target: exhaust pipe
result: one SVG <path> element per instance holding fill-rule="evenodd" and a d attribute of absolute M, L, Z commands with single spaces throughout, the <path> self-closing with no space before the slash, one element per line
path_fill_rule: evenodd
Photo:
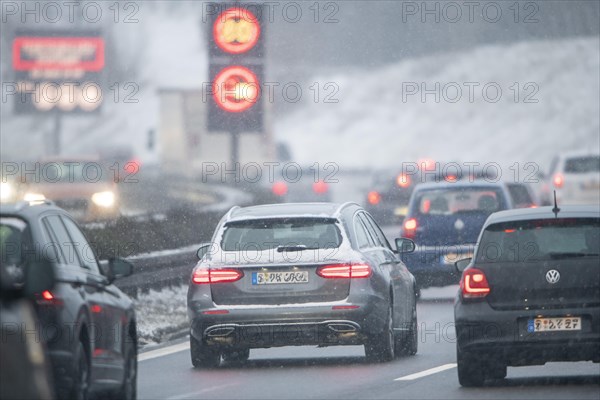
<path fill-rule="evenodd" d="M 332 324 L 328 324 L 328 328 L 332 331 L 336 333 L 348 333 L 355 332 L 357 331 L 357 327 L 352 324 L 348 323 L 330 323 Z"/>

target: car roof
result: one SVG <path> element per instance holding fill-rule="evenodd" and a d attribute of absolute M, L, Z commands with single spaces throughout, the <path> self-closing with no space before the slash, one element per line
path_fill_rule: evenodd
<path fill-rule="evenodd" d="M 565 159 L 577 157 L 594 156 L 600 156 L 600 152 L 596 150 L 592 150 L 591 148 L 587 148 L 589 149 L 574 150 L 562 152 L 557 155 L 561 158 Z"/>
<path fill-rule="evenodd" d="M 42 202 L 28 202 L 22 201 L 14 203 L 4 203 L 0 204 L 0 215 L 5 216 L 5 215 L 18 216 L 24 219 L 31 219 L 48 210 L 65 211 L 54 205 L 51 201 L 46 200 Z"/>
<path fill-rule="evenodd" d="M 341 204 L 337 203 L 315 202 L 313 203 L 291 203 L 273 204 L 244 207 L 235 207 L 231 209 L 227 215 L 227 221 L 233 221 L 251 219 L 291 217 L 328 218 L 337 218 L 344 207 L 352 205 L 359 207 L 356 203 L 345 203 Z"/>
<path fill-rule="evenodd" d="M 415 187 L 415 191 L 421 190 L 442 189 L 471 188 L 475 187 L 488 188 L 504 188 L 504 183 L 500 181 L 496 182 L 492 182 L 482 179 L 470 181 L 461 180 L 454 182 L 430 182 L 420 183 Z"/>
<path fill-rule="evenodd" d="M 548 206 L 536 208 L 529 208 L 513 209 L 496 212 L 490 215 L 485 226 L 495 223 L 517 221 L 537 219 L 572 218 L 600 218 L 600 207 L 597 205 L 565 205 L 559 207 L 559 212 L 555 214 L 552 207 Z"/>

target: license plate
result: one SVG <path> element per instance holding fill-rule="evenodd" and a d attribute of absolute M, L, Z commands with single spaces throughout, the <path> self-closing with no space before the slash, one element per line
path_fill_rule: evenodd
<path fill-rule="evenodd" d="M 252 284 L 255 285 L 280 284 L 300 284 L 309 282 L 309 276 L 308 271 L 288 271 L 284 272 L 252 272 Z"/>
<path fill-rule="evenodd" d="M 469 252 L 470 253 L 458 253 L 453 252 L 445 254 L 442 258 L 442 260 L 444 264 L 452 264 L 452 265 L 457 261 L 462 259 L 471 258 L 473 257 L 473 253 Z"/>
<path fill-rule="evenodd" d="M 530 319 L 528 322 L 528 332 L 543 332 L 566 331 L 577 331 L 581 330 L 581 317 L 561 317 L 559 318 L 540 318 Z"/>

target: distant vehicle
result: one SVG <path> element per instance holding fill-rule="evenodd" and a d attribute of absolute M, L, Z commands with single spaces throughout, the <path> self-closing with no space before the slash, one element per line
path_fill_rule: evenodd
<path fill-rule="evenodd" d="M 397 254 L 412 251 L 414 244 L 411 240 L 397 239 L 396 246 L 399 250 L 393 250 L 380 229 L 370 216 L 357 204 L 310 203 L 300 204 L 289 203 L 242 208 L 234 207 L 221 220 L 210 243 L 203 245 L 198 252 L 200 260 L 192 272 L 188 293 L 188 313 L 191 324 L 190 340 L 192 364 L 196 367 L 214 367 L 220 365 L 221 357 L 226 361 L 243 361 L 249 358 L 249 349 L 296 345 L 364 345 L 367 358 L 372 361 L 389 361 L 395 356 L 416 354 L 418 345 L 415 282 Z"/>
<path fill-rule="evenodd" d="M 120 215 L 120 202 L 119 189 L 117 184 L 121 176 L 119 170 L 111 170 L 111 165 L 106 164 L 96 157 L 71 157 L 65 158 L 46 159 L 35 164 L 31 169 L 37 173 L 28 175 L 26 191 L 22 199 L 26 201 L 36 201 L 46 199 L 52 200 L 56 205 L 68 211 L 73 217 L 82 222 L 115 219 Z"/>
<path fill-rule="evenodd" d="M 90 245 L 83 234 L 69 214 L 45 200 L 31 203 L 1 204 L 0 209 L 1 230 L 11 229 L 11 263 L 15 265 L 26 265 L 33 260 L 48 260 L 47 265 L 37 272 L 52 270 L 56 277 L 56 284 L 53 288 L 35 292 L 35 308 L 43 334 L 41 337 L 49 352 L 57 398 L 86 399 L 90 393 L 101 392 L 125 399 L 134 399 L 136 395 L 137 359 L 137 336 L 135 315 L 132 301 L 111 283 L 116 279 L 132 273 L 132 265 L 123 260 L 113 259 L 105 266 L 99 264 Z"/>
<path fill-rule="evenodd" d="M 54 393 L 49 362 L 45 346 L 39 339 L 43 333 L 32 304 L 34 294 L 53 289 L 55 282 L 55 277 L 45 260 L 23 260 L 21 256 L 22 247 L 20 246 L 23 223 L 20 219 L 0 217 L 0 331 L 2 339 L 0 343 L 0 399 L 41 399 L 48 400 L 54 398 Z"/>
<path fill-rule="evenodd" d="M 472 256 L 473 249 L 482 226 L 489 215 L 497 211 L 513 208 L 509 191 L 502 182 L 494 183 L 482 181 L 459 181 L 451 183 L 424 183 L 416 187 L 411 198 L 407 215 L 402 226 L 401 236 L 414 240 L 417 246 L 415 253 L 403 255 L 403 260 L 416 279 L 419 289 L 434 286 L 442 286 L 459 283 L 459 276 L 454 267 L 454 262 L 458 259 Z"/>
<path fill-rule="evenodd" d="M 380 171 L 374 174 L 373 181 L 367 193 L 364 204 L 365 208 L 375 219 L 380 225 L 391 225 L 401 223 L 408 212 L 408 205 L 413 191 L 418 184 L 432 182 L 440 183 L 455 182 L 459 180 L 468 181 L 488 178 L 493 181 L 497 179 L 493 170 L 486 171 L 474 167 L 470 175 L 454 167 L 450 167 L 451 163 L 440 163 L 429 160 L 418 163 L 405 163 L 406 167 L 398 171 Z"/>
<path fill-rule="evenodd" d="M 556 191 L 557 200 L 559 204 L 600 204 L 600 156 L 597 152 L 585 151 L 579 152 L 570 152 L 557 155 L 551 163 L 549 173 L 542 187 L 540 195 L 543 205 L 551 205 L 553 201 L 553 191 Z"/>
<path fill-rule="evenodd" d="M 328 179 L 330 172 L 333 176 L 333 171 L 324 171 L 322 165 L 320 168 L 302 167 L 299 164 L 290 162 L 291 163 L 282 163 L 273 169 L 272 173 L 266 169 L 262 172 L 260 184 L 271 192 L 272 202 L 282 202 L 286 203 L 297 202 L 330 202 L 332 198 L 331 193 L 331 179 Z"/>
<path fill-rule="evenodd" d="M 463 273 L 455 305 L 455 320 L 457 344 L 458 379 L 462 386 L 480 386 L 488 379 L 503 379 L 506 375 L 508 366 L 539 365 L 552 361 L 600 361 L 600 209 L 596 206 L 560 206 L 560 212 L 548 207 L 504 211 L 492 214 L 485 223 L 473 258 L 457 261 L 456 268 Z"/>
<path fill-rule="evenodd" d="M 526 208 L 535 207 L 539 206 L 539 201 L 535 193 L 529 184 L 520 182 L 505 182 L 506 185 L 510 194 L 513 204 L 514 208 Z"/>

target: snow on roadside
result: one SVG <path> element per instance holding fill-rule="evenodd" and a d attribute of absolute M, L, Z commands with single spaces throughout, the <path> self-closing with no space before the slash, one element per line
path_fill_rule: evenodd
<path fill-rule="evenodd" d="M 143 346 L 150 344 L 159 343 L 169 339 L 174 334 L 186 329 L 189 325 L 187 314 L 186 300 L 187 292 L 187 285 L 172 287 L 168 287 L 158 291 L 152 290 L 146 293 L 139 293 L 134 302 L 136 312 L 139 344 Z"/>

